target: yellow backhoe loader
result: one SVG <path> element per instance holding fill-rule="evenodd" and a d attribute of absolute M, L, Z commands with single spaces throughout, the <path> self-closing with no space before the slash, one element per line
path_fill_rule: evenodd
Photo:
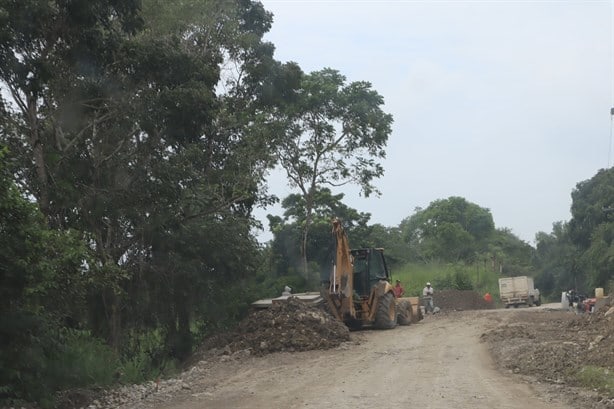
<path fill-rule="evenodd" d="M 334 219 L 333 224 L 333 233 L 336 243 L 336 249 L 335 262 L 329 279 L 323 287 L 321 295 L 327 303 L 332 313 L 349 327 L 353 329 L 370 326 L 380 329 L 388 329 L 418 321 L 422 318 L 418 297 L 395 298 L 390 276 L 382 248 L 374 248 L 350 249 L 348 239 L 339 219 Z"/>
<path fill-rule="evenodd" d="M 332 231 L 336 246 L 336 251 L 334 264 L 328 280 L 323 281 L 320 293 L 314 292 L 292 294 L 288 293 L 276 298 L 258 300 L 251 304 L 253 308 L 267 308 L 275 303 L 284 302 L 289 297 L 295 297 L 308 304 L 317 305 L 325 302 L 334 316 L 352 329 L 359 329 L 363 327 L 374 327 L 380 329 L 390 329 L 400 325 L 408 325 L 423 318 L 419 303 L 419 297 L 395 298 L 390 275 L 383 252 L 382 248 L 372 248 L 350 249 L 348 240 L 340 220 L 334 218 Z"/>

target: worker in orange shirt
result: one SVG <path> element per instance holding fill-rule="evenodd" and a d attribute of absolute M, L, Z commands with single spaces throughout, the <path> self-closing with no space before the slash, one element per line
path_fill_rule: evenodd
<path fill-rule="evenodd" d="M 393 288 L 393 292 L 395 297 L 398 298 L 402 297 L 404 293 L 404 289 L 401 285 L 401 281 L 400 280 L 396 280 L 396 284 Z"/>

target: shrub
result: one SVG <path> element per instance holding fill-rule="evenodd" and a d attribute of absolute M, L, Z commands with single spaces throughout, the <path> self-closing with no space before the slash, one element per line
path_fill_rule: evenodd
<path fill-rule="evenodd" d="M 586 387 L 596 389 L 607 394 L 610 396 L 614 396 L 614 372 L 606 368 L 591 366 L 585 366 L 575 375 L 580 384 Z"/>

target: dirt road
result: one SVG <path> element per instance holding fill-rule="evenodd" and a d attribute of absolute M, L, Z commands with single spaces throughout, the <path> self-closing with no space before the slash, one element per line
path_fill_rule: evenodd
<path fill-rule="evenodd" d="M 481 333 L 506 320 L 510 310 L 487 311 L 469 311 L 429 316 L 420 323 L 387 331 L 364 331 L 351 333 L 352 341 L 332 350 L 291 353 L 277 353 L 261 357 L 238 354 L 222 357 L 212 357 L 195 367 L 187 385 L 171 396 L 154 396 L 141 402 L 139 407 L 176 409 L 269 408 L 293 409 L 340 408 L 453 408 L 457 409 L 468 408 L 570 408 L 551 395 L 512 375 L 497 371 L 485 344 L 480 341 Z"/>

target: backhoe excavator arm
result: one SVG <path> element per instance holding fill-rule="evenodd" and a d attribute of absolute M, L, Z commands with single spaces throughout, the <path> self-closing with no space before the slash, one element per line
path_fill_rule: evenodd
<path fill-rule="evenodd" d="M 349 243 L 347 236 L 339 219 L 334 219 L 332 232 L 335 239 L 335 249 L 336 247 L 335 261 L 330 278 L 330 284 L 328 294 L 329 305 L 338 319 L 343 320 L 356 317 L 353 301 L 353 268 Z"/>

